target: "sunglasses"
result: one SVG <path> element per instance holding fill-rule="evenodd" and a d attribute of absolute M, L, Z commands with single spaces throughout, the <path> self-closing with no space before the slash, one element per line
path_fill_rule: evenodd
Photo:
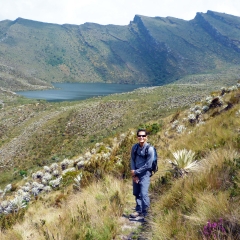
<path fill-rule="evenodd" d="M 138 135 L 138 137 L 146 137 L 146 135 Z"/>

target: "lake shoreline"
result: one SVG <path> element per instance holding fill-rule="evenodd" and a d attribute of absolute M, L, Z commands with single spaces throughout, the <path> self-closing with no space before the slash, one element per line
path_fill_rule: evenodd
<path fill-rule="evenodd" d="M 23 96 L 30 99 L 41 100 L 45 100 L 49 102 L 75 101 L 89 99 L 89 98 L 106 96 L 111 94 L 120 93 L 130 92 L 136 89 L 143 87 L 151 87 L 146 84 L 121 84 L 111 83 L 113 84 L 107 83 L 51 83 L 55 88 L 44 90 L 18 91 L 16 91 L 16 94 Z"/>

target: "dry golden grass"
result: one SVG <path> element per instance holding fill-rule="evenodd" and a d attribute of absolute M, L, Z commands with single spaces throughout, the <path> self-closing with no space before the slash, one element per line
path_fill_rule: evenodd
<path fill-rule="evenodd" d="M 214 152 L 213 152 L 205 159 L 199 170 L 199 172 L 191 174 L 184 178 L 173 181 L 171 188 L 162 194 L 157 201 L 156 198 L 152 206 L 152 211 L 154 215 L 154 222 L 150 222 L 153 225 L 154 239 L 201 239 L 201 234 L 199 234 L 199 230 L 206 224 L 208 220 L 217 220 L 223 217 L 229 221 L 239 219 L 239 211 L 236 212 L 239 202 L 229 201 L 230 197 L 230 193 L 226 190 L 230 184 L 223 181 L 229 181 L 229 170 L 221 168 L 226 160 L 231 161 L 238 156 L 236 151 L 219 150 Z"/>
<path fill-rule="evenodd" d="M 0 233 L 0 239 L 6 240 L 31 239 L 35 240 L 50 239 L 86 239 L 86 236 L 92 237 L 91 239 L 108 239 L 116 237 L 117 235 L 121 233 L 121 228 L 119 218 L 123 213 L 126 202 L 132 201 L 129 192 L 129 186 L 121 180 L 113 179 L 115 178 L 107 176 L 103 181 L 93 184 L 79 192 L 74 192 L 70 189 L 68 189 L 68 198 L 62 200 L 61 204 L 56 205 L 56 200 L 62 193 L 54 192 L 47 196 L 41 198 L 31 204 L 25 216 L 24 221 L 13 226 L 14 228 Z"/>
<path fill-rule="evenodd" d="M 213 219 L 219 219 L 226 215 L 229 211 L 231 207 L 229 201 L 228 202 L 229 197 L 229 193 L 227 192 L 218 192 L 220 193 L 209 192 L 205 191 L 204 193 L 200 193 L 200 194 L 196 196 L 196 202 L 195 209 L 191 215 L 186 217 L 191 221 L 191 224 L 193 224 L 197 226 L 205 224 L 208 220 Z"/>
<path fill-rule="evenodd" d="M 236 143 L 232 140 L 238 136 L 238 134 L 240 123 L 240 119 L 236 118 L 236 112 L 239 108 L 237 104 L 236 106 L 231 109 L 227 112 L 225 112 L 213 118 L 209 118 L 205 124 L 197 127 L 193 126 L 188 126 L 186 133 L 181 135 L 169 130 L 164 132 L 161 137 L 162 139 L 163 148 L 162 150 L 164 155 L 167 156 L 169 154 L 169 150 L 174 151 L 185 148 L 190 149 L 202 155 L 207 151 L 218 148 L 226 147 L 230 147 Z M 164 126 L 170 125 L 171 118 L 169 118 L 165 122 Z M 187 132 L 191 131 L 191 133 Z"/>
<path fill-rule="evenodd" d="M 164 120 L 164 131 L 161 133 L 158 151 L 160 159 L 160 166 L 158 174 L 154 178 L 156 186 L 152 188 L 161 194 L 158 195 L 154 194 L 154 201 L 151 207 L 151 211 L 153 214 L 153 219 L 150 224 L 154 235 L 153 239 L 177 239 L 181 240 L 190 239 L 203 239 L 202 231 L 208 221 L 216 222 L 223 217 L 226 230 L 229 229 L 227 239 L 237 239 L 235 234 L 239 233 L 240 220 L 239 209 L 239 179 L 240 174 L 238 165 L 240 155 L 239 136 L 239 132 L 240 120 L 236 113 L 239 109 L 239 105 L 235 105 L 233 108 L 213 117 L 209 115 L 205 115 L 206 123 L 200 126 L 188 125 L 187 130 L 184 134 L 177 134 L 175 130 L 171 129 L 172 115 Z M 171 167 L 166 159 L 173 159 L 172 152 L 186 148 L 195 152 L 199 161 L 199 166 L 196 172 L 190 173 L 183 178 L 170 180 L 166 178 L 166 170 Z M 179 122 L 186 114 L 182 112 L 176 115 Z M 165 181 L 160 181 L 160 177 L 164 177 Z M 216 239 L 222 239 L 221 237 Z"/>

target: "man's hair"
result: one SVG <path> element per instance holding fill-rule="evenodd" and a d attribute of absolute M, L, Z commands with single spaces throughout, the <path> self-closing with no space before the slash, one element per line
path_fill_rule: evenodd
<path fill-rule="evenodd" d="M 148 135 L 146 129 L 138 129 L 137 132 L 137 137 L 139 133 L 139 132 L 144 131 L 146 135 Z"/>

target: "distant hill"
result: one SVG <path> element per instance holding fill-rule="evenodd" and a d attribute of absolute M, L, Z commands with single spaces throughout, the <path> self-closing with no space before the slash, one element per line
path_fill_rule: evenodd
<path fill-rule="evenodd" d="M 96 82 L 119 83 L 143 83 L 157 85 L 173 82 L 186 75 L 213 72 L 217 72 L 227 67 L 237 66 L 240 62 L 240 17 L 211 11 L 205 13 L 197 13 L 193 20 L 187 21 L 171 17 L 149 17 L 136 15 L 129 25 L 125 26 L 109 25 L 101 25 L 93 23 L 87 23 L 80 25 L 71 25 L 67 24 L 61 25 L 45 23 L 18 18 L 14 21 L 5 20 L 0 22 L 0 86 L 11 90 L 49 88 L 51 82 Z"/>

